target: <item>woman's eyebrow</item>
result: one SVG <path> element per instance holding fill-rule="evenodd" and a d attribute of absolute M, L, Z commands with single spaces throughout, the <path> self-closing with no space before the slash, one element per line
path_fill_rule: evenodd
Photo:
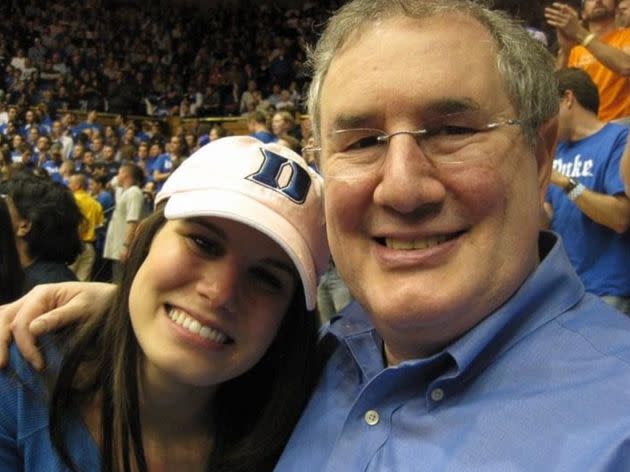
<path fill-rule="evenodd" d="M 299 280 L 299 276 L 296 270 L 292 264 L 288 264 L 285 262 L 277 259 L 269 258 L 262 261 L 280 270 L 284 271 L 290 275 L 290 276 L 295 277 Z"/>
<path fill-rule="evenodd" d="M 203 218 L 197 217 L 188 218 L 184 220 L 188 222 L 194 224 L 199 225 L 203 227 L 214 234 L 221 239 L 225 241 L 228 239 L 226 233 L 219 227 Z"/>

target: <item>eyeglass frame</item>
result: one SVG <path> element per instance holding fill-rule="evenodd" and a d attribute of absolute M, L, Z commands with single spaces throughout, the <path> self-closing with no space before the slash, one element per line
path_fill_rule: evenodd
<path fill-rule="evenodd" d="M 386 133 L 385 131 L 375 128 L 352 128 L 335 130 L 330 133 L 333 134 L 338 134 L 356 131 L 373 131 L 381 133 L 383 135 L 376 135 L 376 140 L 380 143 L 385 144 L 389 144 L 391 138 L 397 135 L 406 134 L 413 136 L 420 147 L 420 138 L 431 131 L 431 128 L 426 127 L 418 130 L 403 130 Z M 490 122 L 473 130 L 476 132 L 484 132 L 491 131 L 503 126 L 522 126 L 526 124 L 526 120 L 513 118 Z M 323 149 L 321 145 L 317 146 L 306 146 L 301 149 L 302 153 L 308 152 L 321 153 Z"/>

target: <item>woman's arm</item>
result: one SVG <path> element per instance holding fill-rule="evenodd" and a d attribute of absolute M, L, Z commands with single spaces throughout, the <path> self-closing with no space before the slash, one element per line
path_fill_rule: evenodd
<path fill-rule="evenodd" d="M 56 330 L 70 323 L 78 321 L 92 315 L 100 314 L 107 310 L 112 302 L 116 286 L 111 284 L 91 282 L 67 282 L 63 283 L 39 285 L 21 298 L 14 302 L 0 307 L 0 368 L 5 368 L 8 363 L 10 345 L 13 339 L 23 356 L 35 369 L 40 370 L 44 367 L 44 361 L 36 345 L 36 338 L 42 335 Z"/>

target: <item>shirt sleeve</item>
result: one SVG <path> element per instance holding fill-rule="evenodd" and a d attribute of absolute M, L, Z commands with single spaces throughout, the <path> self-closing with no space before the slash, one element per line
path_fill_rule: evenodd
<path fill-rule="evenodd" d="M 605 171 L 605 181 L 604 183 L 605 193 L 609 195 L 616 195 L 625 193 L 625 189 L 620 172 L 620 162 L 626 146 L 628 135 L 628 128 L 624 128 L 617 136 L 611 151 L 611 155 Z"/>
<path fill-rule="evenodd" d="M 138 187 L 133 187 L 129 189 L 130 194 L 127 209 L 128 209 L 126 221 L 127 223 L 131 222 L 135 222 L 140 220 L 144 201 L 143 197 L 142 192 Z"/>
<path fill-rule="evenodd" d="M 13 360 L 17 357 L 12 353 L 12 361 L 9 367 L 0 371 L 0 462 L 2 470 L 22 470 L 22 461 L 20 457 L 17 436 L 18 438 L 18 422 L 17 418 L 19 408 L 18 391 L 21 387 L 15 371 L 15 366 Z"/>

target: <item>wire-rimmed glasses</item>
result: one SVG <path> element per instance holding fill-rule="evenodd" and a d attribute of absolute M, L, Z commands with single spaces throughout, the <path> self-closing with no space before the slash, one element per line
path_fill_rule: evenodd
<path fill-rule="evenodd" d="M 324 146 L 312 146 L 303 148 L 303 152 L 310 152 L 318 156 L 324 151 L 325 159 L 323 165 L 325 178 L 357 178 L 376 171 L 384 161 L 387 146 L 392 138 L 399 135 L 410 135 L 414 137 L 421 151 L 434 166 L 468 164 L 488 156 L 487 141 L 485 137 L 489 132 L 505 126 L 518 126 L 523 124 L 522 120 L 514 119 L 503 119 L 487 120 L 476 114 L 467 112 L 441 116 L 437 119 L 426 123 L 423 128 L 416 130 L 401 130 L 388 133 L 382 130 L 371 128 L 355 128 L 334 130 L 326 136 Z"/>

